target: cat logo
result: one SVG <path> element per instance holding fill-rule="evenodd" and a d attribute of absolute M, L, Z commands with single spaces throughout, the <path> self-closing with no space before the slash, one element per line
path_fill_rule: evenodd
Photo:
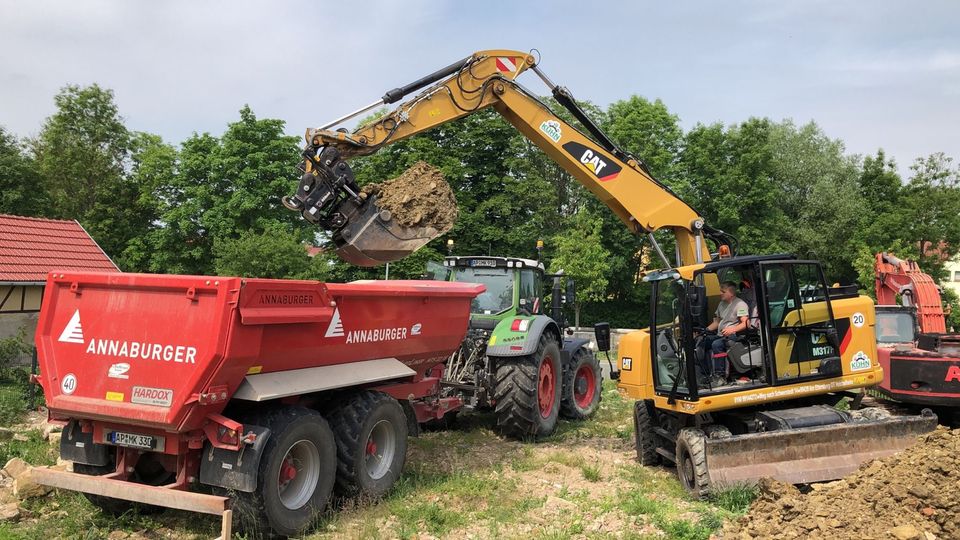
<path fill-rule="evenodd" d="M 613 180 L 621 172 L 621 167 L 610 158 L 593 149 L 587 147 L 579 143 L 571 141 L 563 145 L 563 148 L 572 156 L 580 161 L 599 181 L 603 182 Z"/>

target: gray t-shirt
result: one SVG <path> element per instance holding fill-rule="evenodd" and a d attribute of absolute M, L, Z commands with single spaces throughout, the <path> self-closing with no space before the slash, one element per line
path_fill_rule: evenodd
<path fill-rule="evenodd" d="M 749 308 L 745 301 L 739 298 L 735 297 L 731 302 L 720 302 L 716 311 L 716 318 L 720 320 L 717 330 L 722 330 L 730 326 L 738 325 L 740 321 L 740 317 L 749 317 Z"/>

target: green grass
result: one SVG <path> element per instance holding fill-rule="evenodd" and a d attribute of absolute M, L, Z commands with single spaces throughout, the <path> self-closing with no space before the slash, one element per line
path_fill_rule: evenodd
<path fill-rule="evenodd" d="M 712 503 L 721 508 L 734 514 L 741 515 L 745 514 L 751 504 L 757 497 L 759 493 L 758 489 L 754 486 L 739 485 L 711 494 L 709 498 Z"/>
<path fill-rule="evenodd" d="M 26 378 L 28 376 L 25 371 L 17 369 L 0 379 L 0 426 L 9 427 L 21 421 L 24 417 L 28 409 L 28 401 L 29 383 Z M 42 392 L 39 388 L 35 388 L 37 402 L 42 400 Z"/>
<path fill-rule="evenodd" d="M 59 454 L 58 449 L 53 448 L 45 438 L 40 430 L 35 429 L 22 433 L 28 440 L 22 441 L 13 439 L 6 441 L 0 442 L 0 468 L 11 458 L 18 457 L 32 465 L 54 465 Z"/>
<path fill-rule="evenodd" d="M 600 469 L 598 466 L 586 464 L 580 467 L 583 477 L 587 480 L 593 482 L 598 482 L 601 478 L 601 474 Z"/>

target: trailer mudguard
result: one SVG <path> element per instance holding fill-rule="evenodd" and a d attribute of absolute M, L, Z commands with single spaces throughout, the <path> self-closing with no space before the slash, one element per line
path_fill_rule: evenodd
<path fill-rule="evenodd" d="M 251 492 L 255 491 L 257 484 L 259 464 L 264 447 L 271 434 L 271 430 L 265 427 L 247 424 L 243 424 L 246 433 L 252 432 L 256 434 L 256 439 L 252 445 L 246 445 L 237 451 L 213 447 L 207 440 L 200 466 L 199 480 L 203 484 L 246 492 Z"/>
<path fill-rule="evenodd" d="M 554 320 L 544 314 L 530 317 L 519 316 L 506 318 L 499 323 L 493 333 L 488 343 L 486 354 L 492 357 L 512 357 L 530 355 L 536 351 L 540 338 L 544 332 L 552 332 L 558 340 L 561 334 L 559 327 Z M 529 320 L 530 322 L 526 332 L 518 332 L 510 329 L 515 319 Z"/>
<path fill-rule="evenodd" d="M 110 462 L 108 445 L 95 443 L 93 439 L 93 432 L 84 433 L 78 421 L 72 419 L 63 430 L 60 442 L 60 455 L 63 460 L 94 466 L 107 466 Z"/>
<path fill-rule="evenodd" d="M 286 397 L 361 385 L 390 380 L 413 377 L 416 372 L 395 358 L 385 358 L 364 361 L 258 374 L 247 375 L 232 398 L 248 401 L 261 402 Z"/>

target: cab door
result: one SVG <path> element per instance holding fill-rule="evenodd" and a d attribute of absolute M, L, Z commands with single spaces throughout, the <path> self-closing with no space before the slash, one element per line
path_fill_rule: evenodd
<path fill-rule="evenodd" d="M 826 378 L 840 375 L 839 343 L 827 286 L 819 263 L 814 261 L 777 261 L 761 263 L 761 268 L 763 299 L 762 304 L 766 312 L 768 347 L 774 365 L 773 384 L 787 384 L 803 380 Z"/>

